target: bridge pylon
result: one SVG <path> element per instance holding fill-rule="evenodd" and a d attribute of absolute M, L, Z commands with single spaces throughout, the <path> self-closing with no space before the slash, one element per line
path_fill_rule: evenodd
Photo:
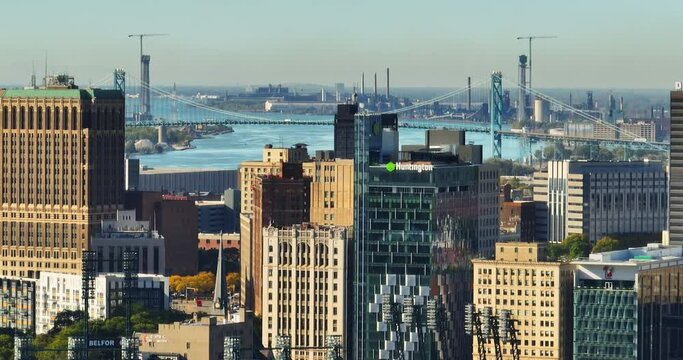
<path fill-rule="evenodd" d="M 490 132 L 492 145 L 493 158 L 502 158 L 502 125 L 503 103 L 502 73 L 498 71 L 492 73 L 491 80 L 490 109 Z"/>

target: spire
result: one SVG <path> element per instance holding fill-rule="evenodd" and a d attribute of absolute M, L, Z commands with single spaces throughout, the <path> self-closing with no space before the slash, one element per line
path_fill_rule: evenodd
<path fill-rule="evenodd" d="M 227 313 L 228 309 L 227 302 L 226 271 L 226 267 L 225 260 L 223 254 L 222 231 L 221 231 L 220 235 L 217 266 L 216 273 L 216 278 L 213 303 L 216 310 L 222 310 L 225 316 L 224 321 L 227 321 Z"/>

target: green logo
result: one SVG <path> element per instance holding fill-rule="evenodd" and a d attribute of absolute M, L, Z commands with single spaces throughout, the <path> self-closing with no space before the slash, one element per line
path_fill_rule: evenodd
<path fill-rule="evenodd" d="M 390 162 L 386 164 L 386 170 L 391 173 L 391 172 L 395 171 L 396 167 L 395 163 L 391 162 Z"/>

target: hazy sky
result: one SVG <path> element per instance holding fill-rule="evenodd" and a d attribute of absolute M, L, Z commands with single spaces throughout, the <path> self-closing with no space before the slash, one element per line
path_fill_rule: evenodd
<path fill-rule="evenodd" d="M 95 82 L 119 66 L 139 77 L 138 41 L 127 38 L 127 34 L 143 32 L 170 33 L 168 37 L 148 38 L 144 51 L 152 56 L 152 84 L 217 85 L 280 83 L 345 83 L 349 86 L 360 81 L 360 71 L 365 71 L 368 85 L 373 72 L 379 72 L 379 83 L 384 85 L 384 68 L 392 68 L 392 86 L 434 86 L 461 87 L 469 74 L 475 79 L 484 78 L 493 70 L 502 70 L 505 77 L 517 80 L 516 64 L 518 55 L 527 52 L 527 42 L 514 40 L 520 34 L 558 35 L 557 39 L 534 42 L 534 86 L 543 87 L 671 88 L 675 80 L 683 80 L 683 0 L 345 0 L 241 0 L 184 1 L 116 0 L 112 1 L 84 0 L 43 1 L 24 0 L 2 3 L 2 28 L 0 35 L 0 84 L 26 84 L 34 61 L 42 78 L 44 53 L 48 51 L 50 71 L 69 71 L 80 83 Z"/>

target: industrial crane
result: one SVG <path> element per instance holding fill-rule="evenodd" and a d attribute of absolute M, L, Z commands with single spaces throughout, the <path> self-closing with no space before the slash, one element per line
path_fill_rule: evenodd
<path fill-rule="evenodd" d="M 143 37 L 160 36 L 167 36 L 170 34 L 160 33 L 144 33 L 142 34 L 132 34 L 128 35 L 129 38 L 134 37 L 139 37 L 140 43 L 140 55 L 142 58 L 143 52 Z"/>
<path fill-rule="evenodd" d="M 147 33 L 142 33 L 140 34 L 132 34 L 128 35 L 129 38 L 134 37 L 139 37 L 140 43 L 140 110 L 138 113 L 139 119 L 144 120 L 151 120 L 152 116 L 150 112 L 151 106 L 151 98 L 149 88 L 149 65 L 150 59 L 149 55 L 143 55 L 143 38 L 153 36 L 166 36 L 169 34 Z"/>
<path fill-rule="evenodd" d="M 529 89 L 531 88 L 532 78 L 532 41 L 535 39 L 550 39 L 557 38 L 557 36 L 541 36 L 532 35 L 528 36 L 520 36 L 515 39 L 520 40 L 528 40 L 529 42 L 528 67 L 528 81 L 527 88 Z"/>

